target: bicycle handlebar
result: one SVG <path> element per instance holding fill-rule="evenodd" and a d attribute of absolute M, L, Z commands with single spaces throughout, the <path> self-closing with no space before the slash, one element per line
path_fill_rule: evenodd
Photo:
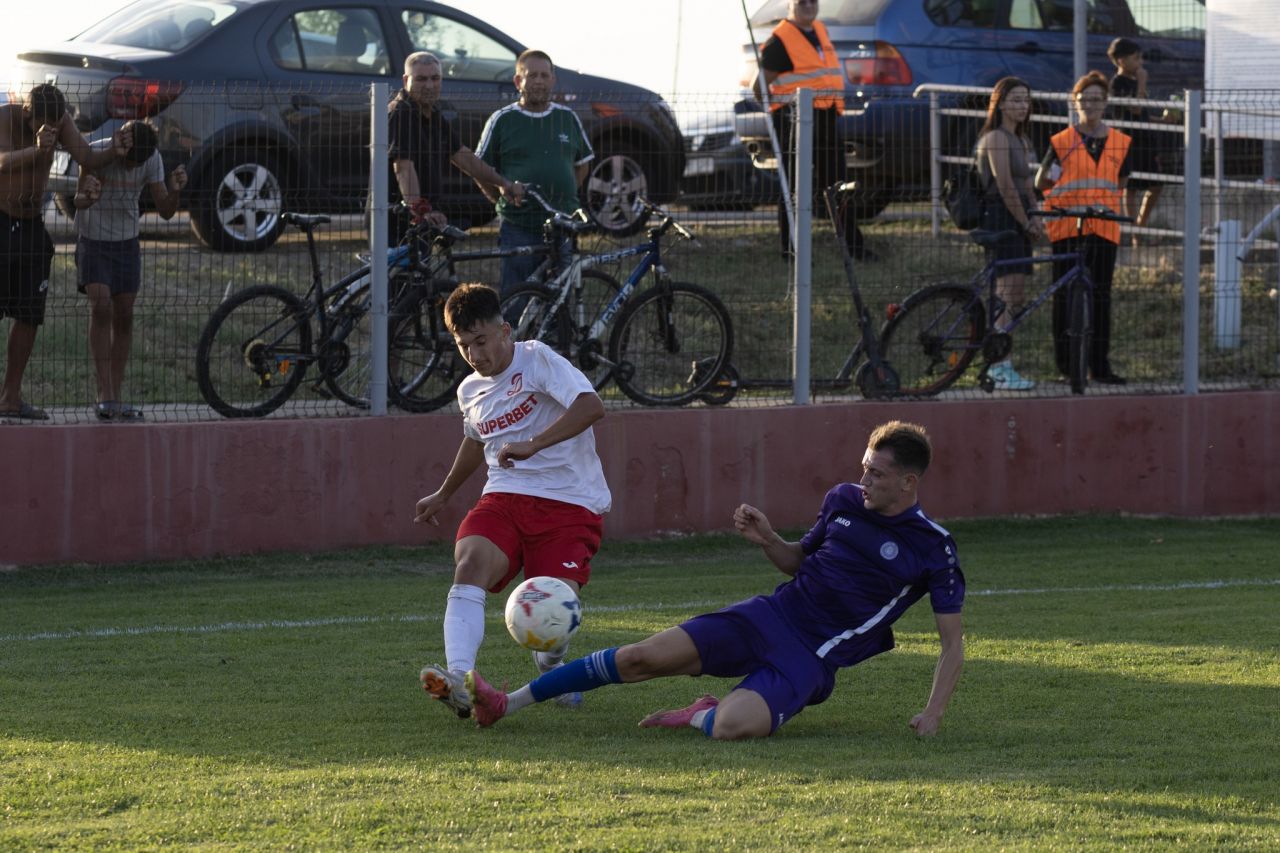
<path fill-rule="evenodd" d="M 1104 220 L 1122 222 L 1135 222 L 1134 217 L 1115 213 L 1111 209 L 1100 206 L 1054 208 L 1031 211 L 1028 215 L 1056 219 L 1071 218 Z"/>

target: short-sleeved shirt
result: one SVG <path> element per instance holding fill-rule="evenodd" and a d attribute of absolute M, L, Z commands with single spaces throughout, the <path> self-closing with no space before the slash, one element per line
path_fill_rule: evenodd
<path fill-rule="evenodd" d="M 507 106 L 491 115 L 483 130 L 475 153 L 507 179 L 540 185 L 544 198 L 559 211 L 571 212 L 579 206 L 575 167 L 590 161 L 595 156 L 580 121 L 574 112 L 561 104 L 552 103 L 541 113 L 525 111 L 518 103 Z M 505 198 L 498 201 L 497 210 L 502 219 L 529 230 L 540 232 L 547 215 L 540 205 L 529 201 L 520 206 L 510 205 Z"/>
<path fill-rule="evenodd" d="M 461 382 L 457 394 L 464 419 L 464 435 L 483 444 L 489 474 L 483 493 L 498 492 L 531 495 L 581 506 L 598 515 L 609 511 L 611 496 L 597 455 L 593 430 L 589 428 L 575 436 L 546 448 L 506 469 L 498 465 L 498 454 L 503 445 L 533 439 L 559 419 L 579 395 L 594 392 L 591 382 L 563 357 L 539 341 L 517 342 L 512 362 L 503 373 L 488 378 L 474 372 Z"/>
<path fill-rule="evenodd" d="M 460 138 L 450 122 L 446 120 L 434 105 L 427 115 L 402 92 L 392 101 L 389 112 L 389 159 L 392 165 L 389 184 L 390 198 L 393 202 L 401 200 L 402 196 L 394 172 L 394 163 L 398 160 L 410 160 L 414 165 L 418 178 L 421 195 L 430 201 L 443 190 L 445 173 L 453 156 L 463 147 Z"/>
<path fill-rule="evenodd" d="M 163 183 L 165 179 L 163 163 L 159 152 L 154 152 L 142 165 L 132 166 L 118 159 L 93 172 L 102 181 L 102 192 L 96 203 L 77 212 L 75 223 L 79 236 L 98 241 L 121 241 L 136 238 L 139 233 L 139 199 L 142 188 L 151 183 Z M 91 147 L 96 150 L 104 150 L 112 145 L 110 138 L 92 142 Z"/>
<path fill-rule="evenodd" d="M 886 516 L 865 507 L 861 485 L 846 483 L 832 488 L 826 495 L 816 522 L 799 543 L 805 556 L 794 577 L 780 585 L 772 595 L 777 610 L 818 657 L 838 667 L 850 666 L 893 645 L 890 626 L 913 604 L 927 594 L 935 614 L 960 613 L 966 588 L 955 545 L 950 533 L 927 517 L 918 504 L 895 516 Z"/>

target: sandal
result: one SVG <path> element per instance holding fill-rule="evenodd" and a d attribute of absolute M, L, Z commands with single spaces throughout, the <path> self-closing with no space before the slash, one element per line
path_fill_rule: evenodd
<path fill-rule="evenodd" d="M 120 404 L 115 401 L 103 401 L 96 404 L 96 411 L 97 417 L 101 420 L 112 420 L 118 413 Z"/>
<path fill-rule="evenodd" d="M 142 410 L 132 405 L 123 403 L 116 403 L 115 415 L 118 419 L 125 420 L 142 420 L 144 416 Z"/>
<path fill-rule="evenodd" d="M 0 418 L 12 418 L 30 420 L 47 420 L 49 416 L 45 411 L 34 406 L 27 402 L 21 402 L 18 409 L 12 410 L 0 411 Z"/>

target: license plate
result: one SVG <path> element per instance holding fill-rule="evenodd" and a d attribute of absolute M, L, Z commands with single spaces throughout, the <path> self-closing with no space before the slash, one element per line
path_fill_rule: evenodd
<path fill-rule="evenodd" d="M 53 162 L 51 168 L 51 174 L 64 175 L 69 171 L 70 163 L 70 157 L 69 152 L 57 149 L 54 153 Z"/>
<path fill-rule="evenodd" d="M 708 175 L 714 173 L 715 169 L 715 162 L 714 158 L 708 157 L 697 157 L 688 159 L 684 173 L 685 177 Z"/>

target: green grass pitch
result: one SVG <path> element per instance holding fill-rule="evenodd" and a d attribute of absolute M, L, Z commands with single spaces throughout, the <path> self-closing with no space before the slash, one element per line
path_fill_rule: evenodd
<path fill-rule="evenodd" d="M 440 616 L 451 570 L 448 548 L 389 549 L 311 556 L 292 555 L 139 566 L 10 568 L 0 572 L 0 849 L 508 849 L 643 850 L 787 849 L 1276 850 L 1280 842 L 1280 520 L 1063 518 L 952 523 L 968 580 L 966 669 L 938 737 L 918 739 L 906 725 L 926 701 L 938 645 L 926 599 L 897 624 L 898 649 L 843 673 L 831 699 L 802 713 L 771 739 L 742 743 L 711 742 L 695 731 L 639 730 L 635 722 L 654 709 L 684 705 L 703 691 L 724 693 L 732 681 L 683 678 L 594 691 L 579 710 L 534 706 L 486 732 L 450 716 L 420 693 L 417 669 L 442 657 Z M 781 578 L 753 547 L 732 536 L 710 536 L 640 543 L 606 542 L 584 594 L 585 624 L 573 647 L 579 653 L 632 641 L 698 613 L 771 589 Z M 494 681 L 524 682 L 534 666 L 501 628 L 502 597 L 491 597 L 481 668 Z"/>

